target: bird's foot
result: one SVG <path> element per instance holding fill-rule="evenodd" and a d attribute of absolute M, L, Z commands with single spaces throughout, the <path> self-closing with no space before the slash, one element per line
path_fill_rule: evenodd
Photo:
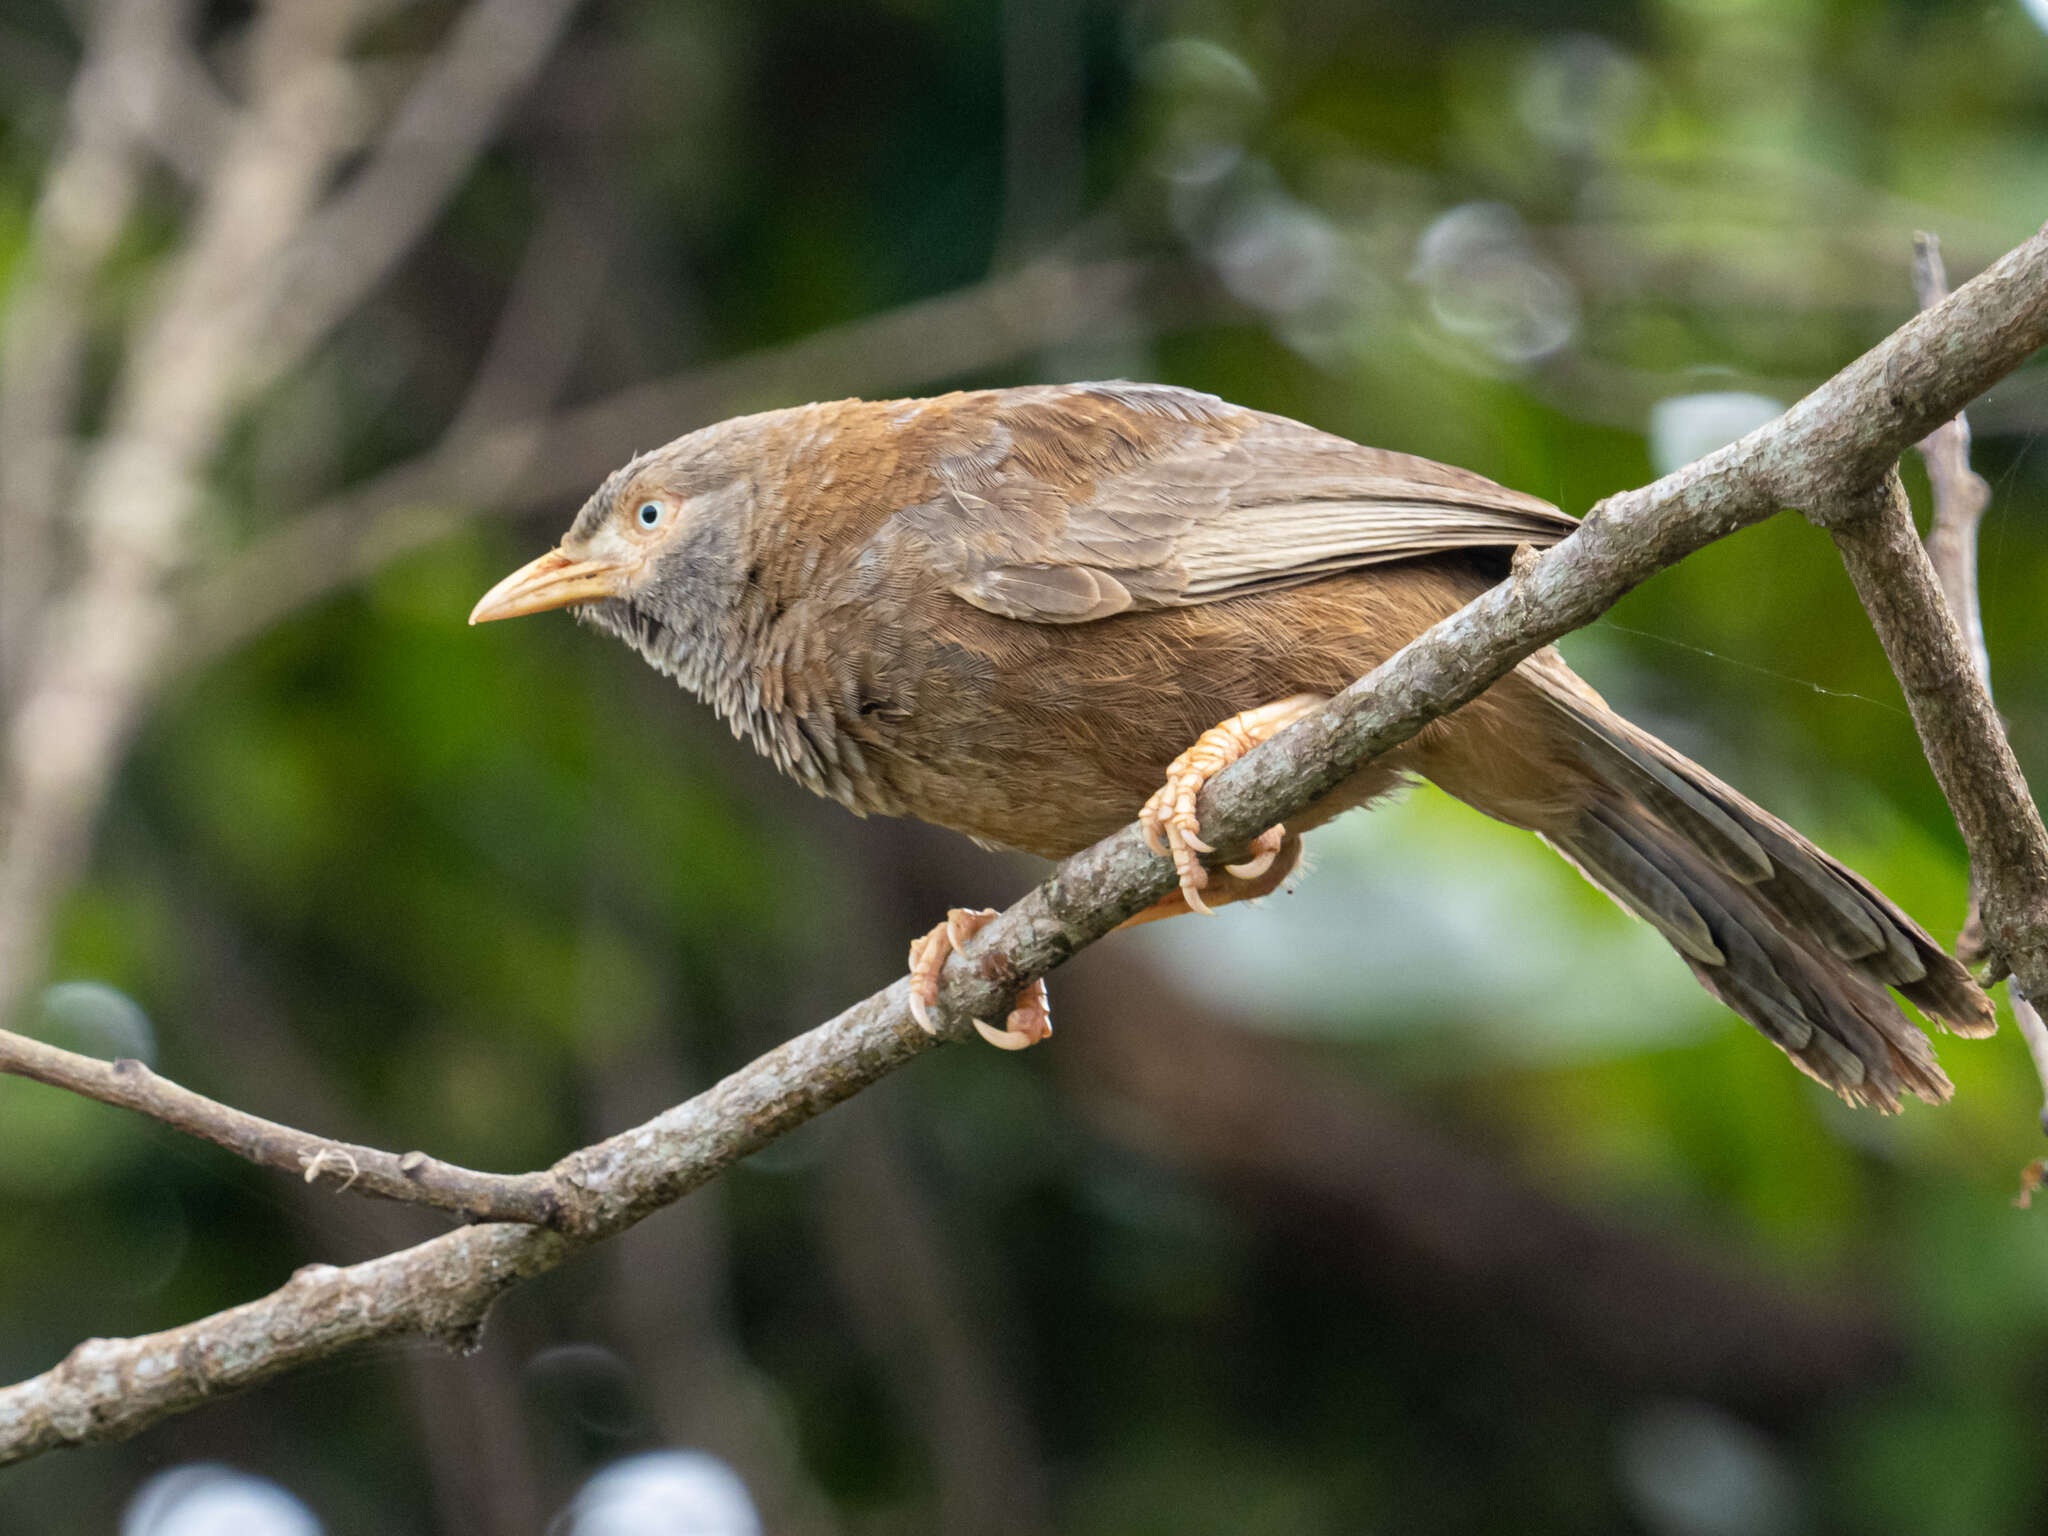
<path fill-rule="evenodd" d="M 998 914 L 994 909 L 949 909 L 946 920 L 911 944 L 909 952 L 910 988 L 909 1007 L 914 1019 L 928 1033 L 937 1033 L 930 1011 L 936 1004 L 941 974 L 949 956 Z M 1020 1050 L 1047 1039 L 1052 1031 L 1048 991 L 1043 977 L 1034 979 L 1019 995 L 1001 1031 L 977 1018 L 971 1023 L 986 1042 L 1005 1050 Z"/>
<path fill-rule="evenodd" d="M 1152 851 L 1174 859 L 1181 896 L 1191 910 L 1207 914 L 1211 910 L 1199 896 L 1210 880 L 1199 856 L 1215 850 L 1201 838 L 1196 800 L 1209 779 L 1257 745 L 1326 702 L 1321 695 L 1297 695 L 1238 715 L 1205 732 L 1169 766 L 1165 781 L 1146 803 L 1138 820 Z M 1276 824 L 1251 842 L 1245 862 L 1225 866 L 1232 874 L 1253 880 L 1266 873 L 1285 843 L 1285 827 Z"/>

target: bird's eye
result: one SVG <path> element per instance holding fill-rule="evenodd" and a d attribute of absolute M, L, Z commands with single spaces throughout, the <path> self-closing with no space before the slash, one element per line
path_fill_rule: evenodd
<path fill-rule="evenodd" d="M 662 507 L 658 502 L 649 501 L 640 505 L 637 515 L 641 527 L 652 529 L 659 524 L 662 513 Z"/>

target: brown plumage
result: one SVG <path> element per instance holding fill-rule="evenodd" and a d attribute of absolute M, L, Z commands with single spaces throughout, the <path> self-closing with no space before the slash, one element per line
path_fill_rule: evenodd
<path fill-rule="evenodd" d="M 704 698 L 781 769 L 858 812 L 913 815 L 994 844 L 1060 858 L 1134 821 L 1192 743 L 1202 743 L 1173 782 L 1185 788 L 1316 698 L 1333 694 L 1502 577 L 1515 547 L 1556 543 L 1575 521 L 1544 502 L 1464 471 L 1353 442 L 1185 390 L 1119 383 L 959 393 L 929 400 L 825 403 L 738 419 L 684 437 L 620 469 L 588 500 L 559 549 L 509 578 L 478 604 L 477 620 L 572 604 Z M 1950 1085 L 1888 987 L 1960 1034 L 1989 1032 L 1991 1006 L 1966 971 L 1874 888 L 1713 776 L 1616 715 L 1548 649 L 1312 806 L 1240 874 L 1201 867 L 1192 816 L 1171 817 L 1171 790 L 1147 811 L 1148 826 L 1181 863 L 1184 889 L 1155 915 L 1262 894 L 1287 876 L 1304 832 L 1418 774 L 1493 817 L 1539 833 L 1600 887 L 1658 929 L 1710 990 L 1845 1097 L 1893 1109 L 1904 1092 L 1943 1099 Z M 918 952 L 924 995 L 974 915 L 956 913 Z M 1211 727 L 1284 700 L 1233 735 Z"/>

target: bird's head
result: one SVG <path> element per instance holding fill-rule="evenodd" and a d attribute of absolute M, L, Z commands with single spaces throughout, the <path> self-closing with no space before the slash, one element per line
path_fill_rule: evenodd
<path fill-rule="evenodd" d="M 752 478 L 737 468 L 749 458 L 722 428 L 710 428 L 638 457 L 611 475 L 586 502 L 558 546 L 499 581 L 477 602 L 468 622 L 475 624 L 563 608 L 624 638 L 666 671 L 687 670 L 689 648 L 723 632 L 747 580 L 744 552 L 753 534 L 755 495 Z"/>

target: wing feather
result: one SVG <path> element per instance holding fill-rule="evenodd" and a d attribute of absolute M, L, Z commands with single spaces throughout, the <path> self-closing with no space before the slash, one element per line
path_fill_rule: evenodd
<path fill-rule="evenodd" d="M 1014 390 L 992 396 L 973 433 L 940 459 L 934 497 L 891 518 L 887 537 L 915 537 L 952 592 L 989 612 L 1038 623 L 1078 623 L 1122 612 L 1204 603 L 1300 583 L 1341 571 L 1457 550 L 1555 544 L 1577 521 L 1549 504 L 1454 467 L 1349 442 L 1290 420 L 1238 408 L 1208 395 L 1162 386 L 1109 384 Z"/>

